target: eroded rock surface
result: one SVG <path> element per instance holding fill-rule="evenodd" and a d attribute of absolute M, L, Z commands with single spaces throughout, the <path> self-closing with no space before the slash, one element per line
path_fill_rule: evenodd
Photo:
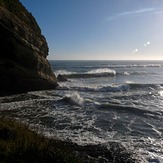
<path fill-rule="evenodd" d="M 5 95 L 30 91 L 37 90 L 54 89 L 57 85 L 57 80 L 51 69 L 50 65 L 46 58 L 48 54 L 48 46 L 45 37 L 41 33 L 41 31 L 34 17 L 25 8 L 18 0 L 0 0 L 0 45 L 1 49 L 0 54 L 0 96 Z"/>

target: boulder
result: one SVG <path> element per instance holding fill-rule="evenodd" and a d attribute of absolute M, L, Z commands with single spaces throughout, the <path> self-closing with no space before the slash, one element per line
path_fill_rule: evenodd
<path fill-rule="evenodd" d="M 57 80 L 61 82 L 69 81 L 67 79 L 67 78 L 60 74 L 57 76 Z"/>

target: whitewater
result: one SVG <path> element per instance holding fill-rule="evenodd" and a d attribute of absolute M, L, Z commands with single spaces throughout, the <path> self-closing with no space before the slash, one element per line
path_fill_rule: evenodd
<path fill-rule="evenodd" d="M 0 97 L 0 115 L 3 117 L 11 117 L 29 125 L 33 129 L 46 136 L 57 139 L 74 142 L 81 145 L 90 144 L 101 144 L 106 146 L 111 142 L 118 142 L 126 148 L 142 158 L 142 162 L 157 163 L 163 162 L 163 61 L 50 61 L 51 66 L 56 76 L 60 74 L 66 77 L 69 80 L 65 82 L 59 82 L 59 85 L 56 90 L 28 92 L 29 93 L 3 97 Z"/>

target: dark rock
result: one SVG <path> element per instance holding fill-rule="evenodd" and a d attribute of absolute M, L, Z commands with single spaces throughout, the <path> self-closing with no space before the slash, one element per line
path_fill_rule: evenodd
<path fill-rule="evenodd" d="M 133 151 L 129 151 L 121 144 L 117 142 L 109 142 L 108 147 L 99 144 L 95 145 L 92 144 L 90 145 L 81 146 L 74 143 L 68 142 L 62 142 L 62 141 L 60 142 L 62 146 L 68 146 L 72 151 L 76 151 L 74 153 L 86 163 L 122 163 L 134 163 L 147 162 L 141 159 L 138 155 L 139 154 L 134 154 L 134 152 Z M 59 141 L 58 142 L 59 144 Z"/>
<path fill-rule="evenodd" d="M 67 78 L 60 74 L 57 76 L 57 80 L 61 82 L 69 81 L 67 79 Z"/>
<path fill-rule="evenodd" d="M 0 57 L 0 96 L 5 95 L 37 90 L 54 89 L 57 85 L 57 80 L 51 69 L 50 65 L 46 58 L 48 54 L 48 46 L 45 37 L 41 33 L 41 31 L 34 18 L 23 6 L 18 0 L 10 1 L 5 0 L 1 0 L 0 3 L 0 44 L 1 48 Z"/>

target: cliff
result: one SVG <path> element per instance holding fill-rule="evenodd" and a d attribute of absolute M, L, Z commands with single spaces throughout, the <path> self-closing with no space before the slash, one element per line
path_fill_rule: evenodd
<path fill-rule="evenodd" d="M 0 45 L 1 49 L 0 56 L 0 96 L 5 95 L 37 90 L 53 89 L 57 86 L 56 79 L 46 58 L 48 54 L 48 46 L 45 37 L 41 33 L 41 31 L 36 21 L 32 15 L 25 8 L 18 0 L 0 0 Z"/>

